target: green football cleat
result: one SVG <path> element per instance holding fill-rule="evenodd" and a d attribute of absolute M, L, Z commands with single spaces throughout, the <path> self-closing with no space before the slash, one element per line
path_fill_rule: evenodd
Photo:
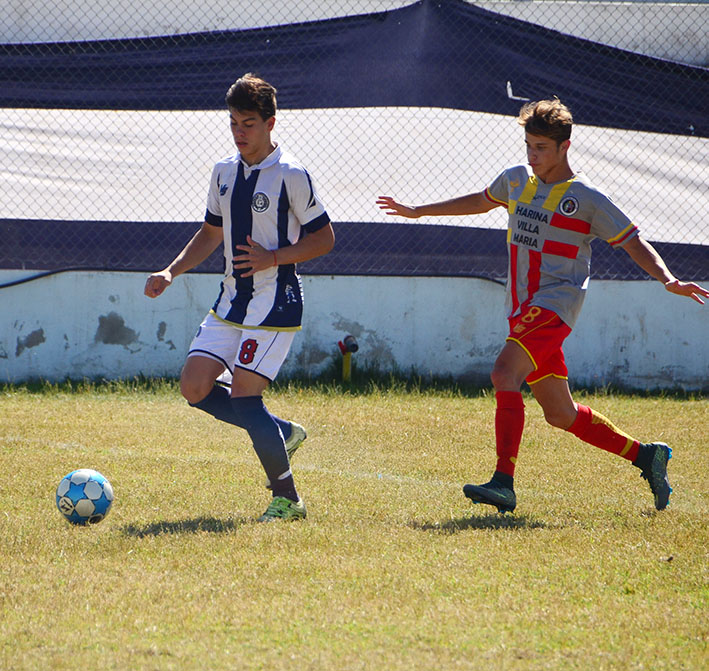
<path fill-rule="evenodd" d="M 516 496 L 514 490 L 492 480 L 484 485 L 476 485 L 468 484 L 463 487 L 463 491 L 466 497 L 470 499 L 475 503 L 479 503 L 491 505 L 496 507 L 500 513 L 512 512 L 516 507 Z"/>
<path fill-rule="evenodd" d="M 670 494 L 672 493 L 667 474 L 667 464 L 672 455 L 672 450 L 665 443 L 649 443 L 642 446 L 649 456 L 649 460 L 641 472 L 641 477 L 647 480 L 654 497 L 655 509 L 662 510 L 668 506 Z"/>
<path fill-rule="evenodd" d="M 291 521 L 305 518 L 307 513 L 304 502 L 300 498 L 297 503 L 285 497 L 278 496 L 273 498 L 266 511 L 257 520 L 258 522 Z"/>
<path fill-rule="evenodd" d="M 290 422 L 291 426 L 291 432 L 289 438 L 285 440 L 285 446 L 287 455 L 290 462 L 296 451 L 307 437 L 306 431 L 304 427 L 294 422 Z M 265 482 L 265 486 L 267 489 L 271 489 L 271 484 L 269 479 L 267 478 Z"/>

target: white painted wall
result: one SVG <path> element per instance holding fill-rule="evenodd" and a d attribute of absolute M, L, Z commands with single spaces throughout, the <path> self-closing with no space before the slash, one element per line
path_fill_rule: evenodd
<path fill-rule="evenodd" d="M 214 300 L 219 276 L 190 274 L 180 277 L 161 298 L 150 300 L 142 295 L 145 276 L 137 273 L 99 272 L 67 272 L 0 289 L 0 381 L 17 382 L 38 377 L 54 381 L 70 378 L 125 378 L 137 375 L 177 376 L 195 329 Z M 282 375 L 316 374 L 340 356 L 336 343 L 349 332 L 357 337 L 361 349 L 353 357 L 353 366 L 370 366 L 484 382 L 507 333 L 503 310 L 504 290 L 501 285 L 478 279 L 305 276 L 303 280 L 306 299 L 304 330 L 298 334 Z M 709 387 L 709 307 L 668 294 L 657 282 L 592 281 L 583 314 L 565 349 L 572 382 L 585 385 L 617 384 L 640 389 L 669 388 L 700 389 Z M 22 273 L 1 271 L 0 283 L 18 279 Z"/>
<path fill-rule="evenodd" d="M 388 10 L 411 4 L 414 0 L 301 0 L 297 2 L 282 0 L 203 0 L 196 4 L 188 0 L 153 0 L 144 4 L 133 0 L 19 0 L 5 0 L 0 18 L 0 42 L 31 42 L 105 39 L 244 28 L 313 20 Z M 704 0 L 687 3 L 661 1 L 599 2 L 592 0 L 565 2 L 538 0 L 470 0 L 472 4 L 573 35 L 645 54 L 691 64 L 709 65 L 709 32 L 707 28 L 709 7 Z"/>

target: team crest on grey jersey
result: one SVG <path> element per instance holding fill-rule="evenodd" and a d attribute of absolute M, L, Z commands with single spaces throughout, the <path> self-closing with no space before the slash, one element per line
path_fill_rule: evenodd
<path fill-rule="evenodd" d="M 568 197 L 563 198 L 560 204 L 560 211 L 565 215 L 570 216 L 574 214 L 578 211 L 579 207 L 579 203 L 577 199 L 571 196 L 566 196 Z"/>
<path fill-rule="evenodd" d="M 256 212 L 261 213 L 266 211 L 270 205 L 270 201 L 268 197 L 264 192 L 258 192 L 253 195 L 252 202 L 252 209 Z"/>

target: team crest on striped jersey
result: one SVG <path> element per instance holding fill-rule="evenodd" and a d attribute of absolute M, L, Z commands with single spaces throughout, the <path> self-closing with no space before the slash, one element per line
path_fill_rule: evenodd
<path fill-rule="evenodd" d="M 571 216 L 577 212 L 579 208 L 579 203 L 577 199 L 571 196 L 567 196 L 561 200 L 559 208 L 561 213 L 567 216 Z"/>
<path fill-rule="evenodd" d="M 266 194 L 262 192 L 258 192 L 253 195 L 252 202 L 252 209 L 258 213 L 265 212 L 268 208 L 270 204 L 270 200 Z"/>

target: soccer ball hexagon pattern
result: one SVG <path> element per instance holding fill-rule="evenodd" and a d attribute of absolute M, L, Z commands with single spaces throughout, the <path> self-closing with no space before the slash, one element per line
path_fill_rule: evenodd
<path fill-rule="evenodd" d="M 57 507 L 64 517 L 72 524 L 79 525 L 95 524 L 103 520 L 109 512 L 114 499 L 113 489 L 109 481 L 100 473 L 91 469 L 78 469 L 66 475 L 60 482 L 56 491 L 56 503 Z"/>

